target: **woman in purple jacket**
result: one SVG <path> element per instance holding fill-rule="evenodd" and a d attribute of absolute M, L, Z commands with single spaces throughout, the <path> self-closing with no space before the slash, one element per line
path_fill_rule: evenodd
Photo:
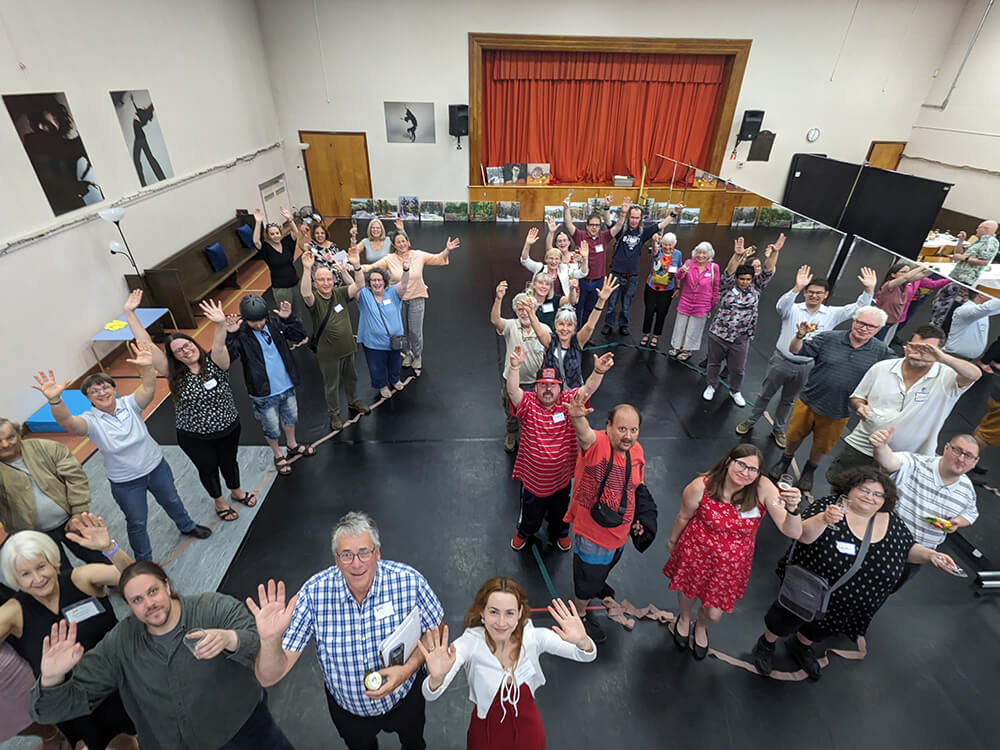
<path fill-rule="evenodd" d="M 714 249 L 708 241 L 697 244 L 692 253 L 692 257 L 679 268 L 676 274 L 677 285 L 680 297 L 678 302 L 676 319 L 671 338 L 670 356 L 675 356 L 680 360 L 686 360 L 700 348 L 708 314 L 718 301 L 720 273 L 718 265 L 711 261 L 714 257 Z"/>

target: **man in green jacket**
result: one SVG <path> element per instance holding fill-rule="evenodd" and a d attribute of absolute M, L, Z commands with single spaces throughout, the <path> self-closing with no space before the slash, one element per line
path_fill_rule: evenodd
<path fill-rule="evenodd" d="M 79 515 L 88 511 L 91 498 L 87 476 L 79 462 L 63 444 L 43 439 L 22 440 L 20 426 L 8 419 L 0 417 L 0 524 L 3 530 L 2 536 L 24 530 L 43 531 L 56 542 L 60 549 L 62 571 L 71 568 L 66 549 L 86 563 L 108 563 L 107 559 L 99 552 L 85 548 L 66 537 L 66 531 L 74 531 Z"/>
<path fill-rule="evenodd" d="M 43 723 L 55 723 L 88 714 L 116 689 L 136 727 L 141 750 L 258 750 L 294 750 L 267 709 L 266 696 L 253 671 L 260 643 L 254 619 L 244 604 L 220 592 L 178 597 L 161 567 L 150 561 L 137 561 L 123 571 L 118 585 L 133 615 L 119 622 L 95 647 L 85 653 L 76 641 L 76 624 L 64 620 L 54 626 L 43 647 L 40 675 L 32 690 L 29 709 L 32 718 Z"/>

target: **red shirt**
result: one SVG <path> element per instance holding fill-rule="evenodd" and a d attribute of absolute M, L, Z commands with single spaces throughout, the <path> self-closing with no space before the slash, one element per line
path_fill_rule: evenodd
<path fill-rule="evenodd" d="M 612 250 L 613 238 L 609 230 L 602 230 L 596 238 L 591 237 L 585 230 L 575 229 L 572 239 L 578 248 L 583 241 L 588 242 L 588 280 L 603 280 L 606 275 L 607 259 Z"/>
<path fill-rule="evenodd" d="M 566 487 L 571 482 L 578 449 L 576 435 L 571 420 L 566 413 L 566 406 L 578 389 L 572 389 L 561 393 L 556 403 L 549 410 L 541 406 L 534 392 L 525 392 L 519 405 L 510 409 L 520 422 L 521 434 L 520 444 L 511 477 L 520 479 L 528 491 L 539 497 L 547 497 Z"/>
<path fill-rule="evenodd" d="M 618 509 L 625 477 L 625 458 L 612 451 L 606 431 L 595 432 L 597 440 L 589 449 L 579 453 L 576 464 L 572 499 L 564 520 L 572 524 L 572 531 L 607 549 L 614 550 L 623 546 L 628 539 L 635 512 L 635 490 L 644 480 L 644 452 L 638 441 L 630 449 L 631 469 L 623 524 L 615 528 L 605 528 L 596 523 L 590 515 L 590 508 L 595 504 L 597 490 L 607 470 L 609 456 L 613 455 L 614 462 L 600 500 L 614 509 Z"/>

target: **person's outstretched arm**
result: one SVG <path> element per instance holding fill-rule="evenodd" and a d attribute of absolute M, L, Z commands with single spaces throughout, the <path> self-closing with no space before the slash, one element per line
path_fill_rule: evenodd
<path fill-rule="evenodd" d="M 490 314 L 490 321 L 499 334 L 503 334 L 506 325 L 501 315 L 501 304 L 507 290 L 507 281 L 500 281 L 496 288 L 495 295 Z"/>
<path fill-rule="evenodd" d="M 620 286 L 615 276 L 609 274 L 605 279 L 600 290 L 598 292 L 598 302 L 592 310 L 587 320 L 584 325 L 577 334 L 577 340 L 581 347 L 585 345 L 590 339 L 602 315 L 608 300 L 613 292 Z"/>
<path fill-rule="evenodd" d="M 767 247 L 771 252 L 765 256 L 763 267 L 765 271 L 773 272 L 775 270 L 780 252 L 784 245 L 786 238 L 784 233 L 780 233 L 778 239 L 772 244 Z"/>
<path fill-rule="evenodd" d="M 254 210 L 254 217 L 255 221 L 253 233 L 253 243 L 255 248 L 259 251 L 262 249 L 261 240 L 263 217 L 262 210 L 258 208 Z"/>
<path fill-rule="evenodd" d="M 586 395 L 581 388 L 567 404 L 567 414 L 571 419 L 579 444 L 581 451 L 587 451 L 596 441 L 596 435 L 586 419 L 587 415 L 593 412 L 592 408 L 586 406 Z"/>
<path fill-rule="evenodd" d="M 137 342 L 146 342 L 151 346 L 153 355 L 153 365 L 156 372 L 164 376 L 168 374 L 169 367 L 167 358 L 164 352 L 154 345 L 148 332 L 138 319 L 135 311 L 140 307 L 143 294 L 142 289 L 136 289 L 131 292 L 124 305 L 124 315 L 131 331 Z"/>
<path fill-rule="evenodd" d="M 602 382 L 604 376 L 614 365 L 613 353 L 608 352 L 601 356 L 594 355 L 594 367 L 584 384 L 578 391 L 584 393 L 585 399 L 589 400 L 597 390 Z"/>
<path fill-rule="evenodd" d="M 896 427 L 893 427 L 888 430 L 882 429 L 877 430 L 869 436 L 869 442 L 873 449 L 873 457 L 883 469 L 892 474 L 898 471 L 901 465 L 901 461 L 898 455 L 891 448 L 889 444 Z"/>
<path fill-rule="evenodd" d="M 523 399 L 524 393 L 520 386 L 520 369 L 526 357 L 527 353 L 517 346 L 514 350 L 510 357 L 508 372 L 505 382 L 507 394 L 514 408 L 517 409 Z"/>
<path fill-rule="evenodd" d="M 203 300 L 199 305 L 208 320 L 215 324 L 212 347 L 210 354 L 212 360 L 220 369 L 228 371 L 231 364 L 231 359 L 226 345 L 227 331 L 227 322 L 226 315 L 220 303 L 212 300 Z"/>

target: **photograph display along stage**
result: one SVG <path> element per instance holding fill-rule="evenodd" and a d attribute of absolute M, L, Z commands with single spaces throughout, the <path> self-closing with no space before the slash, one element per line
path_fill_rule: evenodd
<path fill-rule="evenodd" d="M 393 102 L 385 101 L 384 105 L 387 139 L 388 143 L 436 143 L 435 133 L 434 106 L 433 102 Z"/>
<path fill-rule="evenodd" d="M 110 96 L 115 109 L 124 138 L 140 182 L 143 187 L 173 177 L 174 174 L 158 119 L 148 90 L 132 90 L 130 91 L 111 91 Z"/>
<path fill-rule="evenodd" d="M 3 100 L 22 144 L 50 206 L 56 216 L 102 201 L 104 197 L 94 170 L 72 116 L 65 93 L 51 93 L 4 95 Z"/>

